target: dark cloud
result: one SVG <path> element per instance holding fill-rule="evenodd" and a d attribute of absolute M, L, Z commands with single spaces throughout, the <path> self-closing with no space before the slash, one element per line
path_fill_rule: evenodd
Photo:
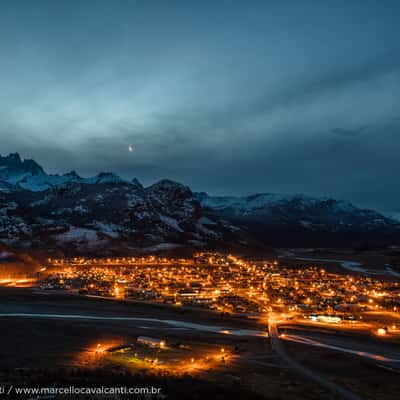
<path fill-rule="evenodd" d="M 331 131 L 334 136 L 341 138 L 355 138 L 359 136 L 361 134 L 366 131 L 367 127 L 360 127 L 355 129 L 337 128 L 333 128 Z"/>
<path fill-rule="evenodd" d="M 243 2 L 132 1 L 58 2 L 40 0 L 36 2 L 3 1 L 0 17 L 0 44 L 2 59 L 0 67 L 0 117 L 1 153 L 19 151 L 24 157 L 37 159 L 49 172 L 67 172 L 73 168 L 85 176 L 110 169 L 127 177 L 137 177 L 147 184 L 164 177 L 180 180 L 198 190 L 221 194 L 243 194 L 257 192 L 300 192 L 346 198 L 362 205 L 397 210 L 400 191 L 395 183 L 400 145 L 400 95 L 399 2 L 339 1 L 334 3 L 307 1 L 268 2 L 254 1 L 251 6 Z M 129 144 L 134 146 L 134 152 L 127 151 Z"/>

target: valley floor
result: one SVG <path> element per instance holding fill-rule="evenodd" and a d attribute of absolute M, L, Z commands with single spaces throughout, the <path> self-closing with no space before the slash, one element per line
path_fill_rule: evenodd
<path fill-rule="evenodd" d="M 84 298 L 60 294 L 51 295 L 28 288 L 0 288 L 0 316 L 1 320 L 0 341 L 0 380 L 9 384 L 42 385 L 88 384 L 94 386 L 101 384 L 144 383 L 161 387 L 168 399 L 178 398 L 180 389 L 185 395 L 185 399 L 197 399 L 200 392 L 209 399 L 235 398 L 296 399 L 330 399 L 341 398 L 300 375 L 275 352 L 268 338 L 259 335 L 267 328 L 256 320 L 226 316 L 208 311 L 179 309 L 157 305 L 117 302 L 104 299 Z M 289 356 L 317 372 L 325 378 L 365 399 L 395 399 L 397 373 L 356 356 L 347 355 L 322 348 L 305 346 L 295 342 L 281 341 Z M 159 372 L 155 366 L 131 364 L 117 354 L 111 355 L 98 351 L 98 347 L 111 348 L 132 343 L 141 335 L 166 339 L 167 343 L 186 345 L 190 354 L 196 349 L 225 348 L 230 355 L 203 368 L 193 368 L 182 374 Z M 297 326 L 285 326 L 284 332 L 310 337 L 315 340 L 333 340 L 328 334 L 311 332 Z M 355 335 L 354 339 L 342 338 L 342 346 L 352 346 L 358 339 Z M 249 333 L 244 335 L 224 334 L 225 330 Z M 380 343 L 375 343 L 375 351 L 381 351 Z"/>

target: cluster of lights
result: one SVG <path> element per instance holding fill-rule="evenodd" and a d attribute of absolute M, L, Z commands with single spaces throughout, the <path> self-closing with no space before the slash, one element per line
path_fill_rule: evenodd
<path fill-rule="evenodd" d="M 260 315 L 273 311 L 284 313 L 300 313 L 304 315 L 323 315 L 336 320 L 340 316 L 351 317 L 364 311 L 390 311 L 397 312 L 400 302 L 400 283 L 388 282 L 361 276 L 340 275 L 328 272 L 324 269 L 306 265 L 300 268 L 292 268 L 281 266 L 275 261 L 248 261 L 235 256 L 215 253 L 197 253 L 192 258 L 184 259 L 151 256 L 136 258 L 81 258 L 49 260 L 51 267 L 46 272 L 46 281 L 42 284 L 58 288 L 62 287 L 73 290 L 85 290 L 89 293 L 121 299 L 129 298 L 182 305 L 200 306 L 227 313 L 240 313 Z"/>

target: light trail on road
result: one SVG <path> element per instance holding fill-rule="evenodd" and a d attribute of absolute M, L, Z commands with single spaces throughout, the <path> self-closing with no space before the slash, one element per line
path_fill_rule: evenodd
<path fill-rule="evenodd" d="M 286 335 L 280 335 L 280 339 L 299 343 L 303 344 L 330 349 L 363 357 L 371 359 L 375 361 L 394 363 L 400 362 L 400 357 L 399 359 L 395 359 L 388 357 L 368 352 L 354 350 L 343 347 L 332 345 L 327 344 L 311 339 L 297 335 L 284 334 Z"/>
<path fill-rule="evenodd" d="M 272 314 L 268 321 L 268 327 L 271 340 L 271 344 L 274 350 L 286 363 L 290 367 L 297 371 L 301 375 L 315 382 L 324 388 L 346 400 L 360 400 L 362 398 L 338 384 L 329 380 L 318 374 L 296 361 L 288 355 L 281 343 L 277 326 L 277 321 Z"/>
<path fill-rule="evenodd" d="M 265 337 L 265 331 L 246 329 L 242 329 L 227 327 L 208 325 L 187 322 L 175 320 L 138 317 L 130 317 L 118 316 L 114 317 L 76 314 L 56 314 L 34 313 L 0 313 L 0 318 L 4 318 L 8 317 L 15 318 L 41 318 L 50 319 L 73 320 L 73 319 L 80 320 L 115 321 L 124 321 L 153 322 L 159 324 L 163 324 L 184 329 L 188 329 L 221 334 L 227 334 L 235 336 L 250 336 Z M 161 329 L 158 325 L 156 329 Z"/>

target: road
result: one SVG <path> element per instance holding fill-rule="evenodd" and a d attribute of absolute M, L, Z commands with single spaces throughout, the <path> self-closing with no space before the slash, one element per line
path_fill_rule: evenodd
<path fill-rule="evenodd" d="M 189 310 L 169 309 L 161 309 L 157 306 L 119 303 L 100 300 L 81 298 L 42 296 L 27 293 L 20 295 L 18 291 L 9 291 L 8 296 L 3 296 L 0 308 L 0 325 L 4 323 L 7 318 L 18 326 L 30 322 L 39 328 L 43 323 L 61 330 L 63 326 L 69 328 L 71 333 L 66 339 L 73 341 L 77 332 L 87 335 L 82 344 L 71 343 L 71 350 L 86 343 L 91 344 L 92 338 L 99 337 L 100 342 L 105 334 L 102 328 L 107 327 L 112 335 L 121 333 L 121 326 L 128 337 L 138 335 L 142 329 L 154 332 L 172 333 L 176 335 L 191 335 L 196 331 L 196 335 L 221 334 L 232 336 L 231 340 L 235 341 L 238 336 L 265 336 L 265 321 L 259 322 L 216 315 L 199 311 L 193 312 Z M 277 355 L 293 370 L 346 400 L 358 400 L 361 398 L 341 386 L 322 377 L 293 359 L 287 354 L 278 334 L 277 324 L 282 322 L 279 315 L 274 319 L 270 318 L 269 323 L 272 345 Z M 301 333 L 297 335 L 303 337 L 313 335 L 305 345 L 312 345 L 310 341 L 319 342 L 338 347 L 338 351 L 350 349 L 358 349 L 377 356 L 378 354 L 395 359 L 395 354 L 391 354 L 388 350 L 382 353 L 380 344 L 374 347 L 364 349 L 351 339 L 346 338 L 338 342 L 333 341 L 343 339 L 334 337 L 326 340 L 318 337 L 316 333 Z M 43 341 L 39 350 L 44 352 L 47 347 Z M 88 324 L 93 322 L 90 326 L 95 327 L 95 332 L 87 328 Z M 76 324 L 66 323 L 75 320 Z"/>
<path fill-rule="evenodd" d="M 0 313 L 0 318 L 22 318 L 74 320 L 86 320 L 109 321 L 130 321 L 146 323 L 157 326 L 158 329 L 163 329 L 163 326 L 171 326 L 176 328 L 223 334 L 238 336 L 257 336 L 264 337 L 266 332 L 262 331 L 249 329 L 241 329 L 223 326 L 208 325 L 168 319 L 149 318 L 141 317 L 119 316 L 115 317 L 111 316 L 92 315 L 82 314 L 62 314 L 40 313 Z"/>
<path fill-rule="evenodd" d="M 288 355 L 283 346 L 280 339 L 278 330 L 277 325 L 272 317 L 268 322 L 269 331 L 271 339 L 271 343 L 274 350 L 289 367 L 296 371 L 303 376 L 313 381 L 318 384 L 322 387 L 346 400 L 362 400 L 359 396 L 353 393 L 339 385 L 322 377 L 306 367 L 294 360 Z"/>
<path fill-rule="evenodd" d="M 386 343 L 382 343 L 363 340 L 356 340 L 356 338 L 343 337 L 339 335 L 334 335 L 326 333 L 321 334 L 317 332 L 314 333 L 310 331 L 308 332 L 301 332 L 300 334 L 287 332 L 280 337 L 283 340 L 295 342 L 306 345 L 324 348 L 354 355 L 360 357 L 369 359 L 375 362 L 388 364 L 392 366 L 400 367 L 400 352 L 397 345 Z"/>
<path fill-rule="evenodd" d="M 39 319 L 74 320 L 85 320 L 133 322 L 146 323 L 149 329 L 154 328 L 161 330 L 171 328 L 194 330 L 213 333 L 226 334 L 240 336 L 265 336 L 265 332 L 247 329 L 240 329 L 213 325 L 199 324 L 169 319 L 164 319 L 126 316 L 108 316 L 80 314 L 30 313 L 7 312 L 9 313 L 0 313 L 0 319 L 7 318 Z M 320 376 L 291 358 L 286 352 L 280 340 L 276 323 L 269 320 L 269 331 L 273 348 L 280 358 L 284 360 L 287 365 L 294 370 L 305 377 L 315 382 L 324 388 L 332 392 L 346 400 L 361 400 L 361 398 L 341 386 L 326 379 Z M 148 328 L 142 326 L 139 328 Z"/>
<path fill-rule="evenodd" d="M 279 257 L 289 259 L 302 261 L 324 263 L 332 263 L 340 265 L 344 269 L 353 272 L 369 275 L 376 275 L 389 276 L 393 277 L 398 278 L 400 277 L 400 273 L 395 271 L 389 266 L 385 266 L 384 269 L 376 269 L 366 268 L 363 263 L 352 260 L 335 259 L 327 258 L 301 257 L 296 256 L 294 253 L 283 255 Z"/>

